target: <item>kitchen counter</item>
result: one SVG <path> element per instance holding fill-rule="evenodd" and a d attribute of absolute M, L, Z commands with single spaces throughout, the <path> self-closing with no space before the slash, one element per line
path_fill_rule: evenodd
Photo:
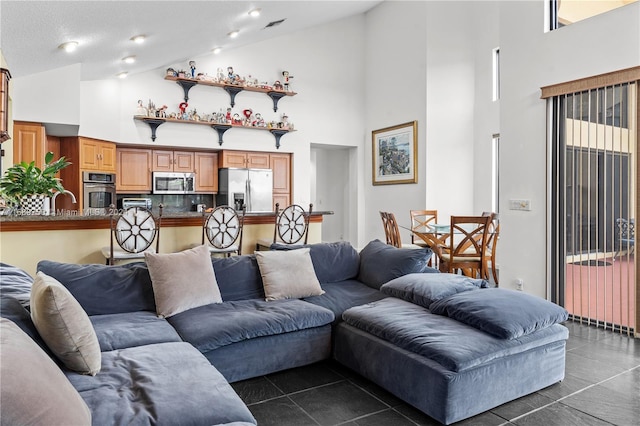
<path fill-rule="evenodd" d="M 0 232 L 42 230 L 87 229 L 109 229 L 110 215 L 79 215 L 73 210 L 68 214 L 51 216 L 35 215 L 0 215 Z M 202 225 L 202 213 L 194 212 L 168 212 L 164 211 L 162 217 L 161 227 L 182 226 Z M 273 223 L 275 212 L 261 212 L 257 213 L 246 213 L 244 223 L 248 225 Z M 310 218 L 310 223 L 317 223 L 322 221 L 324 215 L 332 215 L 334 211 L 313 211 Z M 154 208 L 153 212 L 157 219 L 158 211 Z"/>

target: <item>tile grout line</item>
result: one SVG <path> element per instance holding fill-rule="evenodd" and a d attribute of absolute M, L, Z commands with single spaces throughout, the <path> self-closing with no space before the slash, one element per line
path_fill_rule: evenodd
<path fill-rule="evenodd" d="M 556 403 L 563 401 L 563 400 L 581 393 L 587 390 L 611 380 L 636 369 L 640 369 L 640 365 L 627 370 L 610 377 L 601 381 L 587 386 L 581 389 L 551 402 L 507 421 L 507 423 L 503 423 L 499 426 L 509 425 L 508 424 L 514 421 L 546 408 Z M 584 412 L 575 408 L 571 407 L 571 408 L 593 417 L 611 424 L 611 423 L 605 420 L 595 416 L 589 413 Z"/>

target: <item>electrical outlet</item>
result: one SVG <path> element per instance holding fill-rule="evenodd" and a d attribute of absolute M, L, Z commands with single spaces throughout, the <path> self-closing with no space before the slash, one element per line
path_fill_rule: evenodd
<path fill-rule="evenodd" d="M 524 199 L 510 199 L 509 202 L 509 209 L 512 210 L 530 211 L 531 209 L 531 204 L 530 200 Z"/>
<path fill-rule="evenodd" d="M 523 291 L 524 283 L 523 279 L 519 278 L 518 277 L 515 281 L 515 284 L 516 290 L 521 291 Z"/>

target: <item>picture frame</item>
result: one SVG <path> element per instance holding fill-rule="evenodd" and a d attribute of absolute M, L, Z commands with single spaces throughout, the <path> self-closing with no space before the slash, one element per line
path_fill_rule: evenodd
<path fill-rule="evenodd" d="M 372 181 L 374 185 L 417 183 L 417 120 L 372 131 Z"/>

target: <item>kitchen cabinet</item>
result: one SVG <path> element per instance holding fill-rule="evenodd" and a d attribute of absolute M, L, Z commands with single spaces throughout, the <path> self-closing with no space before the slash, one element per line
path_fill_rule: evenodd
<path fill-rule="evenodd" d="M 153 154 L 152 171 L 175 172 L 195 172 L 194 156 L 194 152 L 185 151 L 153 150 Z"/>
<path fill-rule="evenodd" d="M 117 165 L 116 192 L 127 192 L 144 193 L 151 192 L 152 188 L 151 174 L 152 160 L 152 150 L 148 149 L 126 148 L 117 148 Z"/>
<path fill-rule="evenodd" d="M 13 129 L 13 163 L 16 164 L 24 161 L 28 163 L 35 160 L 35 165 L 40 168 L 44 163 L 44 158 L 47 151 L 45 129 L 43 125 L 39 123 L 23 122 L 15 121 Z"/>
<path fill-rule="evenodd" d="M 220 155 L 219 164 L 219 168 L 250 168 L 267 169 L 271 168 L 270 166 L 269 153 L 263 152 L 253 152 L 239 151 L 223 150 Z"/>
<path fill-rule="evenodd" d="M 270 167 L 273 172 L 273 199 L 274 211 L 276 202 L 280 204 L 280 208 L 284 208 L 291 204 L 291 154 L 276 154 L 272 153 L 269 155 L 270 163 Z"/>
<path fill-rule="evenodd" d="M 195 184 L 195 188 L 196 192 L 211 193 L 217 193 L 218 189 L 218 153 L 202 152 L 195 152 L 195 171 L 196 175 Z"/>
<path fill-rule="evenodd" d="M 80 160 L 80 168 L 87 171 L 95 171 L 116 172 L 116 143 L 81 137 L 79 138 Z"/>

